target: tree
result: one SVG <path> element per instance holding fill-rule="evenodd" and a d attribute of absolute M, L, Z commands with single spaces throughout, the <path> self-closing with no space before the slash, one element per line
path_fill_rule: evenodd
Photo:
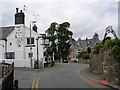
<path fill-rule="evenodd" d="M 69 41 L 73 34 L 70 30 L 69 32 L 70 23 L 66 22 L 61 23 L 63 24 L 57 24 L 56 22 L 52 22 L 54 23 L 51 23 L 50 27 L 46 30 L 46 32 L 51 43 L 52 43 L 51 46 L 53 49 L 55 54 L 55 58 L 58 58 L 58 54 L 61 55 L 62 59 L 67 59 L 67 58 L 69 51 L 70 44 Z M 58 49 L 61 54 L 58 53 L 57 48 L 58 46 Z"/>
<path fill-rule="evenodd" d="M 51 23 L 50 27 L 45 31 L 47 34 L 48 38 L 51 43 L 51 46 L 49 46 L 53 48 L 53 50 L 54 54 L 56 50 L 56 42 L 55 44 L 56 37 L 57 25 L 59 25 L 55 22 L 54 22 L 52 23 Z"/>
<path fill-rule="evenodd" d="M 70 45 L 69 41 L 73 34 L 72 32 L 68 30 L 70 26 L 70 23 L 66 22 L 65 22 L 61 24 L 59 24 L 57 33 L 58 39 L 58 48 L 60 51 L 62 55 L 62 59 L 64 60 L 65 58 L 67 61 L 67 57 L 69 52 Z"/>
<path fill-rule="evenodd" d="M 55 32 L 56 30 L 57 32 L 57 25 L 59 25 L 55 22 L 51 23 L 50 27 L 44 32 L 48 33 L 48 36 L 54 36 Z"/>
<path fill-rule="evenodd" d="M 57 25 L 59 25 L 55 22 L 53 22 L 53 24 L 52 22 L 50 26 L 45 32 L 49 35 L 47 35 L 49 39 L 52 43 L 53 44 L 55 44 L 56 36 L 55 32 L 57 31 Z"/>

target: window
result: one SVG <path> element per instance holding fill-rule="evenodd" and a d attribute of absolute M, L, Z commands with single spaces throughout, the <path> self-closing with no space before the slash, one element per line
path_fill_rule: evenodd
<path fill-rule="evenodd" d="M 45 61 L 47 61 L 47 58 L 45 58 Z"/>
<path fill-rule="evenodd" d="M 31 57 L 29 56 L 33 57 L 33 53 L 32 52 L 30 56 L 30 54 L 29 52 L 28 55 L 29 59 Z"/>
<path fill-rule="evenodd" d="M 31 44 L 34 44 L 34 39 L 35 38 L 31 37 Z M 30 38 L 27 38 L 27 44 L 30 44 Z"/>
<path fill-rule="evenodd" d="M 7 52 L 5 53 L 6 55 L 6 59 L 15 59 L 15 52 Z"/>

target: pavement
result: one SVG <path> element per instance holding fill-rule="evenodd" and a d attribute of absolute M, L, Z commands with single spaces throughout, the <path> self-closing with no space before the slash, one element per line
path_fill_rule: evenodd
<path fill-rule="evenodd" d="M 116 85 L 111 83 L 106 80 L 104 80 L 104 78 L 102 74 L 95 74 L 91 72 L 89 68 L 89 64 L 85 64 L 87 65 L 83 65 L 85 66 L 79 69 L 81 75 L 82 75 L 89 80 L 90 83 L 103 84 L 101 85 L 107 86 L 116 90 L 120 90 L 120 85 Z"/>

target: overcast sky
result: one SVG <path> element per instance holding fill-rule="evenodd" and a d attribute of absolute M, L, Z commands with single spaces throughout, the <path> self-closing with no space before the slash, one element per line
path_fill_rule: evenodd
<path fill-rule="evenodd" d="M 118 1 L 120 0 L 25 0 L 20 2 L 20 0 L 2 0 L 0 4 L 0 26 L 7 26 L 14 25 L 14 15 L 16 11 L 16 8 L 19 8 L 19 10 L 23 10 L 23 6 L 26 5 L 27 7 L 25 13 L 26 17 L 25 18 L 26 22 L 26 26 L 28 26 L 29 28 L 30 21 L 34 21 L 35 20 L 37 21 L 38 31 L 39 33 L 43 33 L 49 27 L 52 22 L 56 22 L 59 24 L 66 21 L 70 23 L 70 29 L 73 33 L 73 38 L 77 39 L 76 40 L 80 37 L 82 38 L 80 39 L 85 39 L 86 37 L 91 38 L 92 38 L 95 32 L 99 34 L 99 38 L 102 39 L 104 35 L 106 27 L 109 25 L 112 25 L 114 30 L 118 35 Z M 110 35 L 112 36 L 111 33 Z"/>

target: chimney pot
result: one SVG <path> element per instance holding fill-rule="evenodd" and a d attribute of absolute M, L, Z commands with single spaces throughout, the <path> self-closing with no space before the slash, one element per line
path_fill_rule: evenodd
<path fill-rule="evenodd" d="M 22 10 L 20 10 L 20 13 L 22 13 Z"/>
<path fill-rule="evenodd" d="M 37 27 L 34 23 L 33 29 L 36 33 L 37 31 Z"/>
<path fill-rule="evenodd" d="M 18 13 L 18 8 L 16 8 L 16 13 Z"/>

